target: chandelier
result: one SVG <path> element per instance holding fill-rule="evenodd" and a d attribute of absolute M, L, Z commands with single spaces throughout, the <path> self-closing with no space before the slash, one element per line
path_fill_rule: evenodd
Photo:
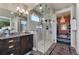
<path fill-rule="evenodd" d="M 28 16 L 30 9 L 26 10 L 22 8 L 18 7 L 16 9 L 16 12 L 12 12 L 10 13 L 16 15 L 14 16 L 24 17 L 25 18 L 27 14 Z"/>
<path fill-rule="evenodd" d="M 60 23 L 65 23 L 65 20 L 63 15 L 60 20 Z"/>

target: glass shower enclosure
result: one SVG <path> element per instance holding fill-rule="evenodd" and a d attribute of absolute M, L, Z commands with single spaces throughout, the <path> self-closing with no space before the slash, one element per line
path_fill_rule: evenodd
<path fill-rule="evenodd" d="M 42 4 L 44 3 L 40 4 L 37 6 L 36 6 L 34 10 L 41 14 L 41 16 L 39 16 L 39 20 L 41 20 L 39 22 L 40 24 L 36 26 L 36 38 L 37 36 L 36 43 L 36 47 L 37 51 L 39 51 L 43 53 L 44 54 L 45 54 L 52 44 L 52 33 L 51 35 L 52 29 L 52 18 L 51 13 L 52 15 L 52 9 L 48 8 L 47 4 Z M 41 10 L 40 8 L 41 6 Z"/>

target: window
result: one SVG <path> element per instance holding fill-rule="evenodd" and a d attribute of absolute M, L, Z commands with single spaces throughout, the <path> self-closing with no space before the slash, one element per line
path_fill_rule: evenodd
<path fill-rule="evenodd" d="M 33 14 L 31 16 L 31 20 L 34 21 L 39 22 L 39 17 Z"/>

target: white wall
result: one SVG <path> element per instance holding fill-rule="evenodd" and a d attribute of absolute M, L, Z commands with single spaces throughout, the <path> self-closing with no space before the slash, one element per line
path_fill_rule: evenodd
<path fill-rule="evenodd" d="M 77 54 L 79 54 L 79 4 L 77 2 L 76 6 L 76 10 L 77 22 L 77 41 L 76 39 L 77 43 L 76 41 L 77 45 L 76 50 L 77 50 Z"/>
<path fill-rule="evenodd" d="M 56 43 L 57 41 L 57 24 L 56 15 L 54 14 L 52 18 L 52 39 L 53 43 Z"/>
<path fill-rule="evenodd" d="M 0 16 L 7 17 L 11 18 L 13 15 L 11 15 L 9 10 L 0 8 Z"/>

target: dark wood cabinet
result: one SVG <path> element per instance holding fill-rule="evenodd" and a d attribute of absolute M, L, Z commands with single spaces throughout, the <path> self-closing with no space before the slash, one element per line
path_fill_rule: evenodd
<path fill-rule="evenodd" d="M 31 50 L 32 50 L 33 44 L 33 35 L 31 33 L 30 35 L 26 35 L 18 37 L 15 37 L 7 39 L 0 40 L 0 55 L 8 55 L 12 54 L 17 55 L 21 55 L 25 54 Z"/>
<path fill-rule="evenodd" d="M 20 51 L 21 49 L 21 54 L 25 54 L 27 51 L 28 47 L 28 43 L 27 39 L 28 41 L 27 36 L 24 36 L 19 38 L 21 38 L 21 46 Z M 24 44 L 24 42 L 25 42 L 25 43 Z"/>

